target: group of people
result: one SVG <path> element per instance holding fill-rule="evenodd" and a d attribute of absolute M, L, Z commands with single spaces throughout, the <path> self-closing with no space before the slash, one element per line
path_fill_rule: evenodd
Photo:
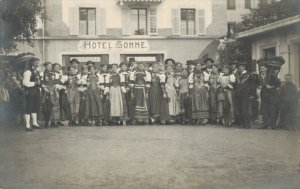
<path fill-rule="evenodd" d="M 60 120 L 68 120 L 69 126 L 131 125 L 154 124 L 191 124 L 196 125 L 219 124 L 229 128 L 234 124 L 241 128 L 251 128 L 251 122 L 262 115 L 262 129 L 270 128 L 275 129 L 282 127 L 290 128 L 294 123 L 297 108 L 298 92 L 292 81 L 291 75 L 286 75 L 285 82 L 281 83 L 277 76 L 280 69 L 279 65 L 259 64 L 259 74 L 248 72 L 246 63 L 217 64 L 210 57 L 203 61 L 187 61 L 187 67 L 172 59 L 167 59 L 164 63 L 123 62 L 119 64 L 102 64 L 100 70 L 96 68 L 95 63 L 91 61 L 81 65 L 77 59 L 72 59 L 67 70 L 62 70 L 61 64 L 48 62 L 44 63 L 44 71 L 38 71 L 38 59 L 32 58 L 27 61 L 29 67 L 24 73 L 22 81 L 17 88 L 24 89 L 24 100 L 25 127 L 27 131 L 31 131 L 35 128 L 40 128 L 36 117 L 45 120 L 45 127 L 56 127 L 62 124 Z"/>

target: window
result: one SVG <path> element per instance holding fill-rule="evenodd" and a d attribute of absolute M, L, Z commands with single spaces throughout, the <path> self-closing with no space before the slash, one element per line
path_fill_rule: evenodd
<path fill-rule="evenodd" d="M 131 9 L 131 34 L 134 35 L 146 35 L 147 33 L 147 9 Z"/>
<path fill-rule="evenodd" d="M 82 35 L 96 35 L 96 9 L 94 8 L 80 8 L 79 11 L 79 34 Z"/>
<path fill-rule="evenodd" d="M 251 9 L 251 0 L 245 0 L 245 8 L 247 9 Z"/>
<path fill-rule="evenodd" d="M 181 34 L 184 35 L 195 35 L 196 33 L 195 28 L 196 30 L 195 23 L 195 9 L 181 9 Z"/>
<path fill-rule="evenodd" d="M 95 66 L 98 70 L 102 64 L 107 64 L 109 61 L 109 55 L 107 54 L 100 54 L 82 55 L 75 55 L 69 54 L 67 55 L 62 55 L 62 64 L 63 66 L 68 67 L 70 64 L 70 60 L 73 59 L 77 59 L 80 63 L 80 65 L 86 64 L 87 61 L 93 61 L 95 64 Z"/>
<path fill-rule="evenodd" d="M 277 56 L 276 55 L 276 48 L 274 47 L 270 48 L 263 49 L 263 57 L 265 58 L 269 58 Z"/>
<path fill-rule="evenodd" d="M 236 9 L 236 1 L 234 0 L 227 0 L 227 8 L 230 9 Z"/>

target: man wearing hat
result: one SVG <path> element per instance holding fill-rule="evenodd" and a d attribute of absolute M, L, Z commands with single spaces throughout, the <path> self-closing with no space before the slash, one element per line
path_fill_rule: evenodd
<path fill-rule="evenodd" d="M 251 81 L 250 75 L 246 70 L 247 63 L 246 62 L 242 62 L 238 64 L 238 74 L 236 80 L 235 96 L 237 112 L 238 112 L 237 119 L 237 123 L 240 128 L 249 128 L 251 127 L 251 123 L 249 110 L 250 102 L 250 97 L 249 92 L 250 94 L 250 89 L 249 85 Z"/>
<path fill-rule="evenodd" d="M 70 65 L 74 67 L 75 69 L 76 74 L 80 73 L 79 72 L 79 68 L 80 70 L 79 66 L 80 64 L 78 60 L 76 59 L 71 59 L 70 61 Z"/>
<path fill-rule="evenodd" d="M 193 73 L 194 71 L 195 66 L 195 62 L 193 60 L 189 60 L 186 62 L 188 69 L 189 73 Z"/>
<path fill-rule="evenodd" d="M 260 72 L 258 77 L 259 81 L 259 85 L 258 88 L 260 89 L 261 107 L 261 113 L 263 117 L 263 125 L 260 129 L 268 129 L 269 125 L 272 129 L 276 129 L 276 89 L 280 87 L 280 82 L 278 78 L 273 74 L 268 73 L 268 66 L 262 62 L 259 66 L 259 72 Z"/>
<path fill-rule="evenodd" d="M 32 131 L 33 128 L 40 128 L 37 122 L 37 113 L 39 112 L 40 94 L 40 81 L 39 77 L 37 73 L 38 61 L 38 59 L 33 57 L 29 57 L 27 60 L 28 67 L 23 76 L 23 84 L 25 88 L 25 113 L 26 131 Z M 32 122 L 33 126 L 31 128 L 30 122 L 30 118 L 32 118 Z"/>
<path fill-rule="evenodd" d="M 204 70 L 206 72 L 207 72 L 209 75 L 212 69 L 212 66 L 214 62 L 214 60 L 210 58 L 206 58 L 204 61 L 204 63 L 206 67 Z"/>

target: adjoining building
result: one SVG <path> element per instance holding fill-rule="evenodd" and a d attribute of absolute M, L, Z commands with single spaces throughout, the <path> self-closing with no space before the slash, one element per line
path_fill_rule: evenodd
<path fill-rule="evenodd" d="M 42 62 L 47 61 L 56 62 L 61 64 L 67 66 L 70 59 L 76 58 L 83 63 L 89 60 L 96 62 L 97 67 L 103 63 L 120 63 L 134 57 L 136 61 L 151 62 L 156 61 L 161 62 L 167 58 L 172 58 L 179 62 L 185 63 L 186 61 L 210 56 L 214 57 L 217 52 L 211 50 L 212 44 L 217 42 L 219 37 L 226 35 L 227 30 L 226 7 L 226 1 L 214 0 L 74 0 L 44 0 L 46 20 L 40 24 L 39 31 L 35 39 L 36 43 L 33 49 L 25 44 L 19 44 L 18 48 L 20 52 L 33 52 Z"/>
<path fill-rule="evenodd" d="M 279 78 L 283 79 L 284 75 L 288 73 L 292 74 L 295 83 L 299 88 L 300 84 L 300 23 L 300 14 L 292 17 L 281 20 L 262 26 L 246 31 L 238 33 L 238 38 L 246 38 L 250 39 L 252 47 L 252 59 L 257 60 L 261 58 L 267 58 L 277 56 L 281 56 L 285 59 L 285 64 L 283 65 L 279 74 Z"/>

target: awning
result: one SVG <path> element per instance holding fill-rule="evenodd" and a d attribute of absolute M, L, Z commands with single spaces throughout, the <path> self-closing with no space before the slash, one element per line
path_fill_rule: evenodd
<path fill-rule="evenodd" d="M 271 23 L 266 25 L 255 28 L 242 32 L 238 33 L 238 37 L 236 38 L 241 38 L 252 37 L 258 34 L 269 32 L 273 31 L 273 30 L 281 28 L 290 26 L 295 24 L 299 24 L 300 22 L 300 15 L 296 15 L 296 16 L 288 18 Z"/>
<path fill-rule="evenodd" d="M 161 3 L 165 0 L 119 0 L 119 4 L 122 5 L 126 3 Z"/>

